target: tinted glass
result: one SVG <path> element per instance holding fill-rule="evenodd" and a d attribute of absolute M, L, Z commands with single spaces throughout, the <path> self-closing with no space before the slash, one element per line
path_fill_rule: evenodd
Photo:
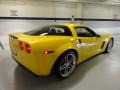
<path fill-rule="evenodd" d="M 27 32 L 26 32 L 23 34 L 32 35 L 45 36 L 51 35 L 64 36 L 72 36 L 72 34 L 69 28 L 65 26 L 59 25 L 54 25 L 50 26 L 46 26 L 40 29 L 34 30 Z"/>
<path fill-rule="evenodd" d="M 84 27 L 75 27 L 76 32 L 79 37 L 94 37 L 95 35 L 95 33 L 89 29 Z"/>

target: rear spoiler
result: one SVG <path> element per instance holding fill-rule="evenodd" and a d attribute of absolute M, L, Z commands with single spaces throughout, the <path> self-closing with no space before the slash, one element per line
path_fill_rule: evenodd
<path fill-rule="evenodd" d="M 19 38 L 11 34 L 9 36 L 12 38 L 17 39 Z"/>

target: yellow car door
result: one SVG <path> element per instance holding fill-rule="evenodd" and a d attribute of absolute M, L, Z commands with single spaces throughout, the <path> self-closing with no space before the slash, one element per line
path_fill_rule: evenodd
<path fill-rule="evenodd" d="M 80 27 L 74 27 L 75 30 L 77 34 L 78 38 L 80 42 L 77 46 L 80 48 L 78 49 L 82 51 L 80 52 L 82 57 L 82 60 L 80 60 L 80 62 L 92 56 L 96 54 L 97 49 L 98 49 L 97 45 L 96 41 L 97 43 L 96 39 L 97 40 L 98 37 L 96 36 L 95 32 L 94 32 L 88 28 L 86 27 L 82 27 L 78 26 Z"/>

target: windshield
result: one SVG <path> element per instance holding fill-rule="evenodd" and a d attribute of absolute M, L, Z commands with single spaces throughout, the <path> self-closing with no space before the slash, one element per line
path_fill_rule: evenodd
<path fill-rule="evenodd" d="M 65 36 L 72 36 L 72 34 L 69 28 L 65 26 L 59 25 L 53 25 L 51 26 L 45 26 L 45 27 L 34 30 L 23 33 L 25 34 L 30 35 L 34 35 L 37 36 L 35 35 L 40 36 L 47 36 L 52 35 Z"/>

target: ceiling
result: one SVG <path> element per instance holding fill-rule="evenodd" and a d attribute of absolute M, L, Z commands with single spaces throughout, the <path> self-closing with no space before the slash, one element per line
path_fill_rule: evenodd
<path fill-rule="evenodd" d="M 115 5 L 120 4 L 120 0 L 0 0 L 0 2 L 4 1 L 3 2 L 9 1 L 13 1 L 18 2 L 16 1 L 21 2 L 33 2 L 31 1 L 37 2 L 41 2 L 39 1 L 46 2 L 64 2 L 77 3 L 91 3 L 104 4 L 117 4 Z"/>

